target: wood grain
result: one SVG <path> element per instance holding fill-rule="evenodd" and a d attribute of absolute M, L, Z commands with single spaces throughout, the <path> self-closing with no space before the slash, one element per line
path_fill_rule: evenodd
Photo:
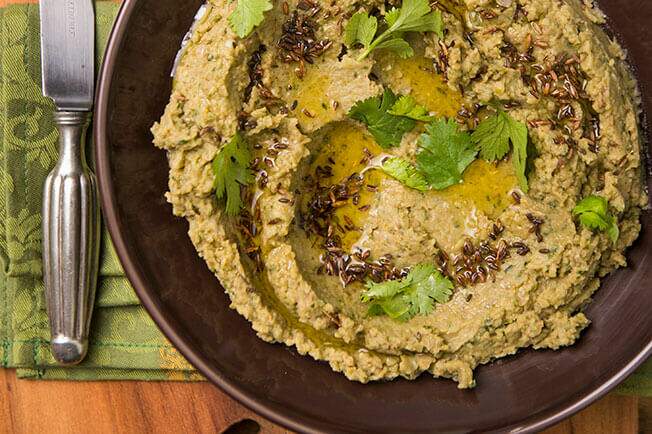
<path fill-rule="evenodd" d="M 546 434 L 634 434 L 639 432 L 638 405 L 639 398 L 635 397 L 628 397 L 611 394 L 569 419 L 550 429 L 545 431 Z"/>
<path fill-rule="evenodd" d="M 78 382 L 17 380 L 13 370 L 0 370 L 0 433 L 31 434 L 35 433 L 64 434 L 91 433 L 95 434 L 110 433 L 219 433 L 240 420 L 251 418 L 260 424 L 261 432 L 276 434 L 288 432 L 249 411 L 226 396 L 216 388 L 207 383 L 143 382 Z"/>
<path fill-rule="evenodd" d="M 652 433 L 652 396 L 647 398 L 640 398 L 639 403 L 639 432 L 645 434 Z"/>
<path fill-rule="evenodd" d="M 246 409 L 209 384 L 202 383 L 146 382 L 73 382 L 17 380 L 14 370 L 0 370 L 0 433 L 17 434 L 47 433 L 51 434 L 104 433 L 134 434 L 149 433 L 221 433 L 239 421 L 251 419 L 260 425 L 260 433 L 279 434 L 288 432 Z M 545 434 L 635 434 L 639 432 L 639 398 L 610 395 L 572 418 L 546 431 Z M 255 424 L 245 423 L 231 429 L 227 434 L 256 434 Z M 646 405 L 641 408 L 650 409 L 649 400 L 640 400 Z M 649 426 L 648 421 L 643 421 L 642 426 Z"/>

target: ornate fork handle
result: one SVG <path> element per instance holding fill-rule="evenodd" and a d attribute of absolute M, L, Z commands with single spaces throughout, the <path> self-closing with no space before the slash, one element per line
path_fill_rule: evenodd
<path fill-rule="evenodd" d="M 96 179 L 85 162 L 85 138 L 90 119 L 90 112 L 58 111 L 53 115 L 59 131 L 59 162 L 46 179 L 43 197 L 43 244 L 44 278 L 47 306 L 52 338 L 51 347 L 53 355 L 58 362 L 65 364 L 79 363 L 87 353 L 89 329 L 93 309 L 98 269 L 98 261 L 100 238 L 100 221 Z"/>

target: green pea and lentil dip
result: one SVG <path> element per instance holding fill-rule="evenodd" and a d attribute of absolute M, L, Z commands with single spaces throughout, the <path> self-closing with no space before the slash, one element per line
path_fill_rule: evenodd
<path fill-rule="evenodd" d="M 262 340 L 290 345 L 357 382 L 415 377 L 425 372 L 456 381 L 461 389 L 475 386 L 473 368 L 525 348 L 556 349 L 574 344 L 591 321 L 583 312 L 604 276 L 627 263 L 623 252 L 639 236 L 639 215 L 648 202 L 643 184 L 638 90 L 620 46 L 603 32 L 604 15 L 588 0 L 445 0 L 429 2 L 429 18 L 441 19 L 441 29 L 409 31 L 397 35 L 412 49 L 411 55 L 380 47 L 364 55 L 364 43 L 347 41 L 347 26 L 356 13 L 378 22 L 378 35 L 392 23 L 392 9 L 401 9 L 403 1 L 303 0 L 276 1 L 249 35 L 238 37 L 229 18 L 238 2 L 210 0 L 177 66 L 169 105 L 153 130 L 155 145 L 167 151 L 170 167 L 168 200 L 175 215 L 187 219 L 191 241 L 231 298 L 231 307 L 247 319 Z M 499 115 L 528 130 L 526 184 L 521 183 L 512 152 L 490 161 L 469 146 L 460 179 L 443 188 L 417 188 L 379 169 L 388 158 L 398 158 L 419 170 L 421 147 L 438 145 L 436 131 L 454 131 L 463 143 L 486 118 Z M 429 115 L 411 122 L 384 114 L 406 130 L 392 146 L 382 145 L 371 123 L 350 115 L 358 103 L 380 98 L 389 91 L 395 97 L 408 96 Z M 588 197 L 599 197 L 608 208 L 602 217 L 614 231 L 584 224 L 577 217 L 578 204 Z M 242 203 L 229 213 L 223 195 L 216 195 L 217 178 L 237 186 L 225 192 Z M 228 146 L 242 149 L 217 165 Z M 411 310 L 385 302 L 391 294 Z M 220 173 L 227 166 L 241 171 L 235 174 Z M 414 275 L 431 270 L 420 283 Z"/>

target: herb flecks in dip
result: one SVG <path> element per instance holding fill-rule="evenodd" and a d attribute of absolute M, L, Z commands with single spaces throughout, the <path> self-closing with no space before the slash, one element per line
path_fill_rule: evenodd
<path fill-rule="evenodd" d="M 291 345 L 358 382 L 416 377 L 424 372 L 456 380 L 463 389 L 474 386 L 473 368 L 526 347 L 555 349 L 573 344 L 590 321 L 582 311 L 606 274 L 626 264 L 623 252 L 640 233 L 639 215 L 646 201 L 641 176 L 638 94 L 620 47 L 601 31 L 602 13 L 579 0 L 443 1 L 408 0 L 387 2 L 320 1 L 212 0 L 182 57 L 167 111 L 153 129 L 156 145 L 168 151 L 170 170 L 168 199 L 177 215 L 188 219 L 191 239 L 232 300 L 232 307 L 249 320 L 261 339 Z"/>

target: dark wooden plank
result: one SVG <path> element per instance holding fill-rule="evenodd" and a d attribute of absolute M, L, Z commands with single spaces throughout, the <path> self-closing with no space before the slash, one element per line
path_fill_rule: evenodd
<path fill-rule="evenodd" d="M 93 433 L 142 433 L 146 432 L 211 433 L 221 432 L 233 424 L 244 419 L 254 419 L 260 426 L 263 433 L 281 434 L 286 431 L 252 413 L 226 396 L 216 388 L 207 383 L 143 382 L 85 382 L 29 381 L 17 380 L 13 371 L 0 370 L 0 423 L 0 432 L 23 434 L 39 433 L 62 434 L 88 432 L 91 426 Z"/>
<path fill-rule="evenodd" d="M 638 398 L 621 396 L 615 394 L 611 394 L 571 418 L 544 432 L 546 434 L 638 434 Z"/>
<path fill-rule="evenodd" d="M 127 434 L 149 432 L 219 433 L 240 421 L 250 419 L 259 424 L 261 433 L 279 434 L 288 432 L 245 409 L 208 383 L 144 382 L 85 382 L 29 381 L 17 380 L 13 370 L 0 370 L 0 433 L 28 434 L 46 432 L 53 434 L 88 432 L 91 426 L 93 433 L 122 433 Z M 545 434 L 636 434 L 639 430 L 639 400 L 641 405 L 641 432 L 652 432 L 652 400 L 620 396 L 612 394 L 570 419 L 546 431 Z M 255 434 L 255 424 L 244 425 L 228 434 Z"/>
<path fill-rule="evenodd" d="M 652 397 L 646 397 L 644 398 L 639 398 L 639 432 L 645 434 L 652 434 Z"/>

